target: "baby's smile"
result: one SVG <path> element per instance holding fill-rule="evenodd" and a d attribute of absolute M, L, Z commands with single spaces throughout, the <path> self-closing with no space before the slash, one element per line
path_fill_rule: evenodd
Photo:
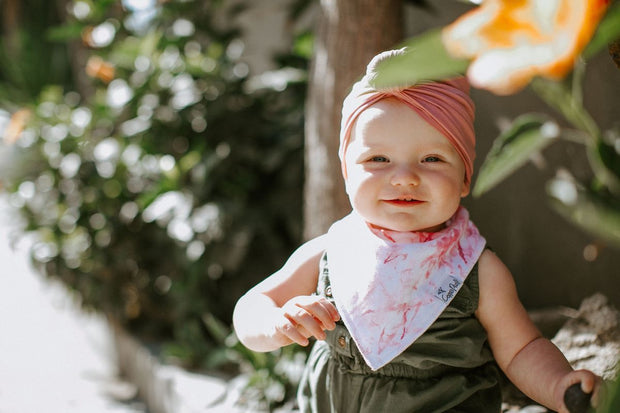
<path fill-rule="evenodd" d="M 425 202 L 417 199 L 411 198 L 397 198 L 393 199 L 387 199 L 383 201 L 385 202 L 392 205 L 401 206 L 407 206 L 416 205 Z"/>

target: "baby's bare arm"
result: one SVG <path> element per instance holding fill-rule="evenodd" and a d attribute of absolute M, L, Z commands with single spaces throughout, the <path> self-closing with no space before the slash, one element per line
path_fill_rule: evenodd
<path fill-rule="evenodd" d="M 567 412 L 563 402 L 564 391 L 572 384 L 581 381 L 583 390 L 588 393 L 598 389 L 600 379 L 589 371 L 574 371 L 558 348 L 541 334 L 532 322 L 518 297 L 513 278 L 508 269 L 495 254 L 487 250 L 482 255 L 479 262 L 479 280 L 480 290 L 479 307 L 476 314 L 487 332 L 491 348 L 498 364 L 514 384 L 528 396 L 549 408 L 559 412 Z"/>
<path fill-rule="evenodd" d="M 233 316 L 234 328 L 239 339 L 245 346 L 255 351 L 270 351 L 295 342 L 301 345 L 307 345 L 309 336 L 314 336 L 319 339 L 325 339 L 324 329 L 335 329 L 335 322 L 340 318 L 334 306 L 323 298 L 312 295 L 317 286 L 320 257 L 324 250 L 324 237 L 319 237 L 304 244 L 293 254 L 281 269 L 250 290 L 237 301 Z"/>

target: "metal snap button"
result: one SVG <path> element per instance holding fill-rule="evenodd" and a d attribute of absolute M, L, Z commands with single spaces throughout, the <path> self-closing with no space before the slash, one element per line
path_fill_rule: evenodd
<path fill-rule="evenodd" d="M 340 336 L 338 339 L 338 343 L 340 347 L 344 349 L 346 347 L 347 341 L 346 343 L 346 338 L 344 336 Z"/>
<path fill-rule="evenodd" d="M 326 296 L 327 297 L 332 297 L 332 293 L 331 286 L 327 286 L 327 288 L 326 286 L 324 292 Z"/>

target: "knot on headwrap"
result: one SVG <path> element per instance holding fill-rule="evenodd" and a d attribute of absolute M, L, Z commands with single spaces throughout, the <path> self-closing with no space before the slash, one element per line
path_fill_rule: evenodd
<path fill-rule="evenodd" d="M 470 182 L 472 177 L 475 154 L 475 134 L 473 125 L 475 113 L 474 103 L 469 96 L 469 84 L 463 76 L 447 80 L 424 83 L 409 86 L 380 89 L 375 88 L 372 81 L 375 77 L 378 64 L 392 56 L 403 53 L 404 49 L 384 52 L 374 57 L 368 66 L 365 76 L 355 84 L 343 103 L 342 114 L 339 155 L 341 160 L 343 175 L 347 177 L 345 161 L 346 150 L 350 142 L 351 134 L 355 122 L 360 114 L 369 107 L 385 98 L 395 98 L 413 109 L 420 117 L 445 136 L 455 148 L 465 165 L 465 181 Z"/>

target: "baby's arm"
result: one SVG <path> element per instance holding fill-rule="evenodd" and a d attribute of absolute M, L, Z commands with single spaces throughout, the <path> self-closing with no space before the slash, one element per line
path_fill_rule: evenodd
<path fill-rule="evenodd" d="M 332 304 L 322 297 L 312 295 L 317 286 L 319 267 L 319 261 L 324 250 L 324 235 L 307 242 L 294 252 L 282 268 L 254 287 L 238 300 L 233 315 L 234 328 L 239 339 L 245 346 L 254 351 L 271 351 L 294 342 L 304 346 L 309 343 L 308 338 L 313 335 L 318 339 L 325 339 L 324 329 L 333 330 L 339 317 L 338 312 Z"/>
<path fill-rule="evenodd" d="M 508 269 L 495 254 L 486 249 L 479 261 L 479 279 L 480 291 L 479 306 L 476 315 L 487 332 L 491 348 L 498 364 L 514 384 L 529 397 L 558 412 L 568 412 L 563 402 L 564 393 L 570 385 L 580 382 L 583 391 L 587 393 L 594 392 L 594 401 L 600 382 L 600 378 L 587 370 L 574 371 L 559 349 L 551 342 L 543 337 L 539 331 L 531 321 L 526 311 L 519 300 L 513 278 Z"/>

